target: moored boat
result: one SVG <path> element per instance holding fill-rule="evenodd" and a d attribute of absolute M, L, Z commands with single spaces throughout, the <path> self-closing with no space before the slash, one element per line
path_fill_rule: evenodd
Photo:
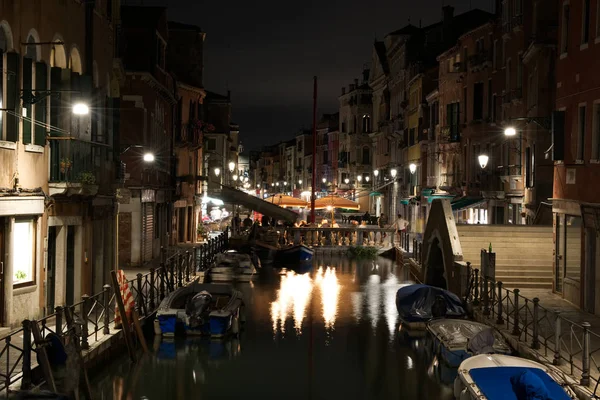
<path fill-rule="evenodd" d="M 396 298 L 396 305 L 402 324 L 410 329 L 418 329 L 422 330 L 426 329 L 426 323 L 435 318 L 463 318 L 466 313 L 459 298 L 453 293 L 443 289 L 423 284 L 404 285 L 397 291 Z"/>
<path fill-rule="evenodd" d="M 252 280 L 256 275 L 256 267 L 260 267 L 260 259 L 255 255 L 251 255 L 238 252 L 234 250 L 229 250 L 225 252 L 218 254 L 214 263 L 209 270 L 210 279 L 214 282 L 227 282 L 235 280 L 245 282 Z"/>
<path fill-rule="evenodd" d="M 298 265 L 302 263 L 306 263 L 311 261 L 314 254 L 314 250 L 302 244 L 294 245 L 282 248 L 277 251 L 276 258 L 277 263 L 284 267 L 288 265 Z"/>
<path fill-rule="evenodd" d="M 173 336 L 178 332 L 182 331 L 189 335 L 209 335 L 214 338 L 219 338 L 231 334 L 239 334 L 240 321 L 243 305 L 242 294 L 229 285 L 217 284 L 202 284 L 194 282 L 176 290 L 163 299 L 157 311 L 155 322 L 155 332 L 168 337 Z"/>
<path fill-rule="evenodd" d="M 269 264 L 273 263 L 277 254 L 278 248 L 274 246 L 257 240 L 254 245 L 254 249 L 262 264 Z"/>
<path fill-rule="evenodd" d="M 468 358 L 460 364 L 458 375 L 454 384 L 454 397 L 459 400 L 501 400 L 538 399 L 566 400 L 578 398 L 569 386 L 577 384 L 574 380 L 553 367 L 544 365 L 534 361 L 512 356 L 496 354 L 486 355 L 482 354 Z"/>
<path fill-rule="evenodd" d="M 434 340 L 434 347 L 443 362 L 450 367 L 456 368 L 466 359 L 474 355 L 495 353 L 500 354 L 511 354 L 511 348 L 499 333 L 492 328 L 484 324 L 472 321 L 457 319 L 440 319 L 431 321 L 427 325 L 427 329 L 431 334 Z"/>

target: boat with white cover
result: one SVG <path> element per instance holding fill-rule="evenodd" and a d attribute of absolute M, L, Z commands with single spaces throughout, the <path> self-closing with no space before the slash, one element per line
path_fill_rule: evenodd
<path fill-rule="evenodd" d="M 228 282 L 236 280 L 236 281 L 247 282 L 252 280 L 256 275 L 257 267 L 260 267 L 260 259 L 254 255 L 252 256 L 248 254 L 238 252 L 234 250 L 229 250 L 225 252 L 218 254 L 213 265 L 209 270 L 209 274 L 212 282 Z"/>
<path fill-rule="evenodd" d="M 431 334 L 434 340 L 434 350 L 449 367 L 457 368 L 464 360 L 474 355 L 481 354 L 511 354 L 512 350 L 499 332 L 491 327 L 481 323 L 467 320 L 453 319 L 440 319 L 430 321 L 427 325 L 427 329 Z"/>
<path fill-rule="evenodd" d="M 577 398 L 570 386 L 578 384 L 577 382 L 552 366 L 547 366 L 540 363 L 522 358 L 497 354 L 472 356 L 461 363 L 454 385 L 454 397 L 459 400 L 507 400 L 536 399 L 568 400 Z"/>

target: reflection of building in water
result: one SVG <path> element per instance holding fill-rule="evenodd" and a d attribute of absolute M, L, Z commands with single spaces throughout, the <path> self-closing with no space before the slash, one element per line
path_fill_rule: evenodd
<path fill-rule="evenodd" d="M 302 323 L 306 313 L 306 309 L 312 292 L 313 283 L 309 274 L 298 275 L 291 271 L 281 278 L 280 288 L 277 292 L 277 300 L 271 303 L 271 315 L 273 326 L 273 333 L 276 334 L 278 330 L 285 334 L 285 325 L 287 318 L 292 314 L 297 335 L 301 334 L 302 327 Z"/>
<path fill-rule="evenodd" d="M 316 281 L 321 291 L 321 295 L 323 312 L 323 316 L 326 328 L 333 328 L 335 323 L 336 316 L 337 316 L 340 287 L 335 268 L 327 267 L 324 272 L 321 266 L 317 272 Z"/>

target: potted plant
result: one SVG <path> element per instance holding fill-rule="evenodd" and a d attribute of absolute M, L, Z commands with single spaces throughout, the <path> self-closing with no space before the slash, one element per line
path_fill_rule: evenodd
<path fill-rule="evenodd" d="M 200 242 L 204 241 L 206 239 L 207 235 L 207 231 L 203 224 L 201 222 L 197 227 L 197 240 Z"/>
<path fill-rule="evenodd" d="M 60 169 L 61 173 L 66 173 L 71 169 L 72 165 L 72 160 L 68 158 L 62 158 L 60 161 Z"/>

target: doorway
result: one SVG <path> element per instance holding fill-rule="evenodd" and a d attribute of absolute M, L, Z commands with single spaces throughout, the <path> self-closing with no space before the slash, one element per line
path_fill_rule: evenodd
<path fill-rule="evenodd" d="M 5 307 L 4 294 L 4 273 L 5 249 L 5 225 L 6 221 L 5 218 L 0 218 L 0 326 L 4 326 L 5 321 L 4 312 Z"/>
<path fill-rule="evenodd" d="M 66 305 L 70 305 L 74 304 L 75 268 L 75 226 L 71 225 L 67 227 L 67 236 L 66 269 Z"/>
<path fill-rule="evenodd" d="M 48 229 L 48 239 L 47 272 L 47 284 L 46 291 L 47 295 L 46 304 L 47 309 L 46 311 L 46 315 L 52 314 L 54 312 L 55 304 L 55 282 L 56 260 L 56 246 L 57 226 L 50 226 Z"/>
<path fill-rule="evenodd" d="M 585 263 L 584 296 L 584 310 L 592 314 L 595 314 L 595 306 L 596 260 L 596 232 L 595 228 L 585 228 L 585 254 L 584 259 Z"/>

